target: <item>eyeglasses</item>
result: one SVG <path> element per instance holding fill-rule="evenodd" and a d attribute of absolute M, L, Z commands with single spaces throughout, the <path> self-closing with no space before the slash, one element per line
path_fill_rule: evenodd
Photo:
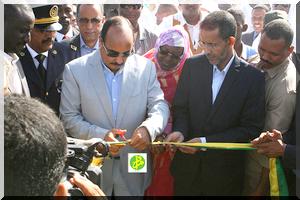
<path fill-rule="evenodd" d="M 106 48 L 104 42 L 102 42 L 102 45 L 104 49 L 107 56 L 112 57 L 116 57 L 120 56 L 124 57 L 128 57 L 134 53 L 134 51 L 132 50 L 127 51 L 122 53 L 112 50 Z"/>
<path fill-rule="evenodd" d="M 199 39 L 198 44 L 201 48 L 214 49 L 216 49 L 218 47 L 218 43 L 206 43 L 202 41 L 201 42 Z"/>
<path fill-rule="evenodd" d="M 79 20 L 78 20 L 80 24 L 88 24 L 90 22 L 94 25 L 98 24 L 102 21 L 101 20 L 100 18 L 90 18 L 92 19 L 84 18 L 79 18 Z"/>
<path fill-rule="evenodd" d="M 159 49 L 158 53 L 165 56 L 169 55 L 172 59 L 177 60 L 181 59 L 181 57 L 183 53 L 180 55 L 176 55 L 172 53 L 167 50 L 166 50 L 161 47 L 163 46 L 159 47 Z"/>
<path fill-rule="evenodd" d="M 129 9 L 130 8 L 135 9 L 139 9 L 143 6 L 140 4 L 120 4 L 120 7 L 124 9 Z"/>

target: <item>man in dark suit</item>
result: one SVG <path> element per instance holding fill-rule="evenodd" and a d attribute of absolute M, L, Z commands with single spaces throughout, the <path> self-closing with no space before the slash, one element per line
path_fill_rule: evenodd
<path fill-rule="evenodd" d="M 234 54 L 234 47 L 236 31 L 236 22 L 232 15 L 225 11 L 216 11 L 209 14 L 200 24 L 200 44 L 204 50 L 204 54 L 193 57 L 186 61 L 178 84 L 173 106 L 173 132 L 167 136 L 166 141 L 187 142 L 248 142 L 252 139 L 258 136 L 264 125 L 264 107 L 265 103 L 264 98 L 264 74 L 247 64 Z M 175 195 L 241 195 L 243 186 L 244 166 L 244 151 L 215 150 L 209 149 L 200 151 L 194 148 L 188 147 L 180 147 L 175 156 L 172 164 L 171 171 L 174 176 L 175 184 Z"/>
<path fill-rule="evenodd" d="M 103 5 L 97 4 L 82 4 L 78 5 L 77 12 L 77 21 L 80 33 L 80 34 L 70 39 L 61 42 L 67 49 L 65 53 L 67 54 L 69 58 L 74 59 L 90 53 L 99 48 L 99 38 L 102 25 L 104 21 L 103 10 Z"/>
<path fill-rule="evenodd" d="M 242 37 L 242 41 L 246 44 L 250 46 L 252 46 L 253 42 L 258 36 L 259 35 L 263 28 L 264 22 L 264 17 L 267 11 L 268 13 L 269 9 L 266 5 L 260 4 L 253 7 L 251 15 L 251 20 L 254 31 L 247 33 L 243 34 Z"/>
<path fill-rule="evenodd" d="M 69 60 L 63 55 L 63 45 L 54 42 L 56 31 L 61 29 L 61 26 L 58 22 L 58 18 L 57 14 L 58 8 L 56 5 L 46 5 L 44 6 L 34 7 L 33 11 L 35 15 L 35 22 L 33 30 L 31 32 L 31 40 L 22 51 L 19 55 L 28 84 L 30 92 L 30 96 L 39 98 L 43 102 L 49 105 L 57 114 L 59 113 L 60 95 L 62 80 L 62 75 L 65 63 Z"/>

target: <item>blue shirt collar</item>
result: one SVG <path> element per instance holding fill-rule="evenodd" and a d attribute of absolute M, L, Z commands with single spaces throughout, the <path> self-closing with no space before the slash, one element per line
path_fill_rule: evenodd
<path fill-rule="evenodd" d="M 99 48 L 99 38 L 93 48 L 88 47 L 84 41 L 81 35 L 80 36 L 80 48 L 85 48 L 94 49 L 95 50 Z"/>

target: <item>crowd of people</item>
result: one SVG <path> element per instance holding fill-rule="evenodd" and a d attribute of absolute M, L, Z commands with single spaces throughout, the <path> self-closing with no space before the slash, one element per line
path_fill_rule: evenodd
<path fill-rule="evenodd" d="M 108 142 L 126 141 L 126 145 L 110 145 L 109 156 L 104 158 L 103 166 L 95 171 L 94 176 L 88 179 L 77 174 L 68 182 L 80 188 L 86 196 L 221 196 L 268 196 L 270 192 L 268 157 L 279 157 L 283 164 L 291 196 L 296 195 L 296 184 L 299 174 L 296 168 L 296 113 L 299 109 L 298 86 L 300 57 L 295 47 L 296 33 L 290 16 L 292 5 L 288 4 L 218 4 L 214 6 L 202 4 L 104 4 L 75 4 L 45 5 L 4 4 L 4 51 L 0 50 L 0 58 L 4 68 L 4 145 L 5 164 L 4 191 L 6 196 L 68 196 L 68 190 L 63 179 L 65 174 L 67 145 L 66 136 L 82 139 L 100 138 Z M 254 151 L 234 151 L 167 145 L 150 145 L 155 141 L 167 142 L 208 143 L 212 142 L 229 143 L 253 143 Z M 128 173 L 129 153 L 147 153 L 147 173 Z M 125 137 L 119 138 L 120 129 L 126 130 Z M 247 24 L 248 17 L 251 22 Z"/>

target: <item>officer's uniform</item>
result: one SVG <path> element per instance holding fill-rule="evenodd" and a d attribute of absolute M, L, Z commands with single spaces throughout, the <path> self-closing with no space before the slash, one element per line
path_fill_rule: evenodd
<path fill-rule="evenodd" d="M 23 50 L 19 55 L 28 84 L 30 92 L 30 97 L 36 97 L 40 99 L 51 107 L 59 115 L 60 96 L 62 81 L 62 75 L 65 65 L 68 60 L 63 54 L 64 50 L 63 51 L 64 46 L 58 43 L 54 42 L 52 49 L 48 49 L 48 55 L 46 59 L 47 64 L 47 68 L 45 76 L 45 82 L 43 82 L 36 65 L 34 62 L 34 59 L 30 53 L 27 46 Z M 58 19 L 57 12 L 58 9 L 56 5 L 47 5 L 33 8 L 35 16 L 35 27 L 41 29 L 51 31 L 55 31 L 60 30 L 62 26 L 58 23 Z M 33 36 L 31 39 L 34 40 Z"/>
<path fill-rule="evenodd" d="M 66 49 L 65 55 L 69 58 L 67 59 L 73 60 L 73 59 L 81 57 L 80 42 L 80 34 L 78 34 L 78 35 L 70 39 L 67 39 L 60 42 L 61 44 L 65 46 L 67 50 Z"/>

